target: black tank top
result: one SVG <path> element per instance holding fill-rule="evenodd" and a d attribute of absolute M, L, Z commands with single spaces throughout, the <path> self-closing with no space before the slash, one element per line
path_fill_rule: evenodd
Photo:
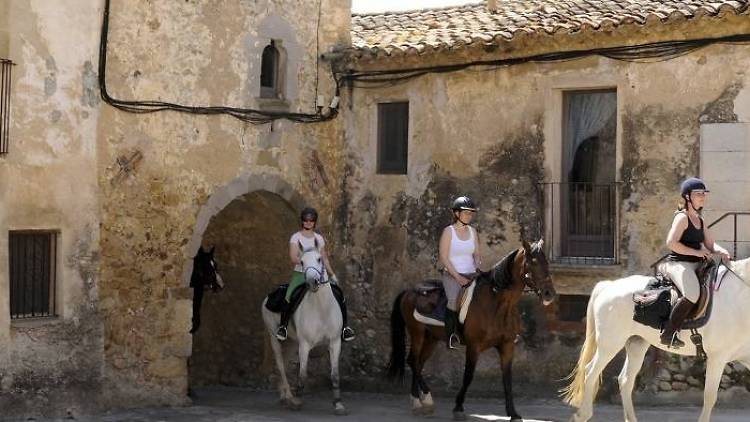
<path fill-rule="evenodd" d="M 696 229 L 688 215 L 688 225 L 682 234 L 679 242 L 692 249 L 701 250 L 705 238 L 704 233 L 704 220 L 699 216 L 701 228 L 697 228 Z M 668 259 L 672 261 L 677 261 L 698 262 L 702 259 L 696 256 L 680 254 L 672 250 L 668 257 Z"/>

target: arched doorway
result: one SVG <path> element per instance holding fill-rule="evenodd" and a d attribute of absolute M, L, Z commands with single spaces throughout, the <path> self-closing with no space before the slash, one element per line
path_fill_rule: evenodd
<path fill-rule="evenodd" d="M 288 238 L 298 227 L 297 206 L 278 195 L 264 190 L 258 190 L 237 197 L 211 218 L 203 235 L 203 243 L 216 246 L 215 257 L 225 283 L 225 290 L 218 294 L 206 292 L 201 313 L 202 324 L 198 332 L 193 335 L 193 346 L 189 369 L 189 383 L 191 387 L 214 385 L 244 386 L 260 388 L 269 387 L 269 378 L 275 371 L 268 348 L 268 342 L 260 311 L 260 305 L 265 295 L 276 285 L 285 281 L 289 274 L 288 251 Z"/>

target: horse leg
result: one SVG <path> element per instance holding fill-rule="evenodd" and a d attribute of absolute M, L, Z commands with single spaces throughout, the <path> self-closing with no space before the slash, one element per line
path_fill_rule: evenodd
<path fill-rule="evenodd" d="M 478 349 L 469 344 L 467 344 L 465 368 L 463 382 L 462 386 L 457 396 L 455 406 L 453 410 L 454 420 L 466 420 L 466 417 L 463 405 L 466 392 L 472 381 L 479 354 Z"/>
<path fill-rule="evenodd" d="M 574 422 L 584 422 L 589 420 L 593 414 L 593 403 L 599 384 L 601 373 L 622 347 L 623 343 L 617 343 L 612 342 L 608 344 L 599 343 L 596 351 L 592 359 L 586 366 L 586 372 L 583 391 L 583 395 L 580 406 L 572 419 Z M 598 340 L 603 342 L 606 339 L 600 338 Z M 618 347 L 612 345 L 616 344 L 620 347 Z"/>
<path fill-rule="evenodd" d="M 512 393 L 512 364 L 515 342 L 512 340 L 507 340 L 497 347 L 499 353 L 501 369 L 502 369 L 502 378 L 504 390 L 504 394 L 506 413 L 510 417 L 512 422 L 517 421 L 522 421 L 521 417 L 516 410 L 514 405 Z"/>
<path fill-rule="evenodd" d="M 270 341 L 275 360 L 280 376 L 279 388 L 280 394 L 280 400 L 282 404 L 291 408 L 297 411 L 301 406 L 301 401 L 294 396 L 291 390 L 286 374 L 282 349 L 280 342 L 276 339 L 273 331 L 269 328 Z"/>
<path fill-rule="evenodd" d="M 434 404 L 432 396 L 428 386 L 424 380 L 422 374 L 423 366 L 432 354 L 437 343 L 437 340 L 433 338 L 425 336 L 423 343 L 422 350 L 418 364 L 416 368 L 418 385 L 420 392 L 419 396 L 422 407 L 422 415 L 429 416 L 434 413 Z"/>
<path fill-rule="evenodd" d="M 333 399 L 334 413 L 337 415 L 345 415 L 348 413 L 341 400 L 339 369 L 339 360 L 341 348 L 341 337 L 337 335 L 329 344 L 329 351 L 331 370 L 331 376 L 333 395 Z"/>
<path fill-rule="evenodd" d="M 647 351 L 650 346 L 642 337 L 634 336 L 627 341 L 625 346 L 626 354 L 626 359 L 618 378 L 624 414 L 624 422 L 637 422 L 633 405 L 632 393 L 637 375 L 641 368 Z"/>
<path fill-rule="evenodd" d="M 201 323 L 201 319 L 200 315 L 204 290 L 203 284 L 202 284 L 193 288 L 194 292 L 193 299 L 193 305 L 192 326 L 190 332 L 192 334 L 196 333 L 199 328 Z"/>
<path fill-rule="evenodd" d="M 726 360 L 715 357 L 707 359 L 706 368 L 704 392 L 704 402 L 702 411 L 698 422 L 709 422 L 712 410 L 716 402 L 718 390 L 723 372 L 726 364 Z"/>
<path fill-rule="evenodd" d="M 423 342 L 425 337 L 424 330 L 419 330 L 419 332 L 412 332 L 412 343 L 410 347 L 409 354 L 407 361 L 412 371 L 412 376 L 411 391 L 410 395 L 412 407 L 412 413 L 419 416 L 422 412 L 422 405 L 420 398 L 419 372 L 418 368 L 421 368 L 421 364 L 420 359 L 422 351 Z"/>
<path fill-rule="evenodd" d="M 302 339 L 298 339 L 299 345 L 298 349 L 299 355 L 299 373 L 296 393 L 299 397 L 303 392 L 307 377 L 307 369 L 308 363 L 309 353 L 311 349 L 310 345 Z"/>

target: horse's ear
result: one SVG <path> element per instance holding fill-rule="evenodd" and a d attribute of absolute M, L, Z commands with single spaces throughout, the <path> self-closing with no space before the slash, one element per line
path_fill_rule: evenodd
<path fill-rule="evenodd" d="M 522 243 L 523 247 L 526 252 L 530 252 L 531 250 L 531 245 L 526 240 L 522 240 Z"/>

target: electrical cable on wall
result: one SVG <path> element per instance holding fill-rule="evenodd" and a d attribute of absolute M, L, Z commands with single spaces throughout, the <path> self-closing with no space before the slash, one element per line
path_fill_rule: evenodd
<path fill-rule="evenodd" d="M 99 56 L 99 84 L 102 101 L 118 109 L 132 113 L 150 113 L 169 110 L 185 113 L 205 115 L 228 115 L 252 124 L 264 124 L 281 119 L 285 119 L 300 123 L 315 123 L 328 121 L 334 119 L 338 115 L 339 79 L 333 75 L 336 86 L 335 94 L 328 113 L 322 113 L 322 107 L 318 108 L 318 112 L 314 114 L 270 111 L 226 106 L 190 106 L 167 102 L 146 100 L 123 100 L 114 98 L 109 95 L 106 85 L 106 69 L 109 22 L 110 0 L 105 0 L 101 36 Z"/>
<path fill-rule="evenodd" d="M 525 57 L 471 62 L 449 65 L 369 71 L 350 71 L 346 73 L 339 73 L 337 77 L 342 81 L 348 81 L 353 87 L 364 88 L 377 88 L 395 85 L 427 74 L 446 73 L 458 71 L 473 67 L 487 67 L 487 70 L 533 62 L 537 63 L 573 60 L 596 55 L 620 61 L 649 63 L 670 60 L 687 54 L 713 44 L 740 44 L 750 42 L 750 34 L 740 34 L 717 38 L 707 38 L 683 41 L 668 41 L 637 45 L 583 50 L 577 50 L 549 53 Z"/>

